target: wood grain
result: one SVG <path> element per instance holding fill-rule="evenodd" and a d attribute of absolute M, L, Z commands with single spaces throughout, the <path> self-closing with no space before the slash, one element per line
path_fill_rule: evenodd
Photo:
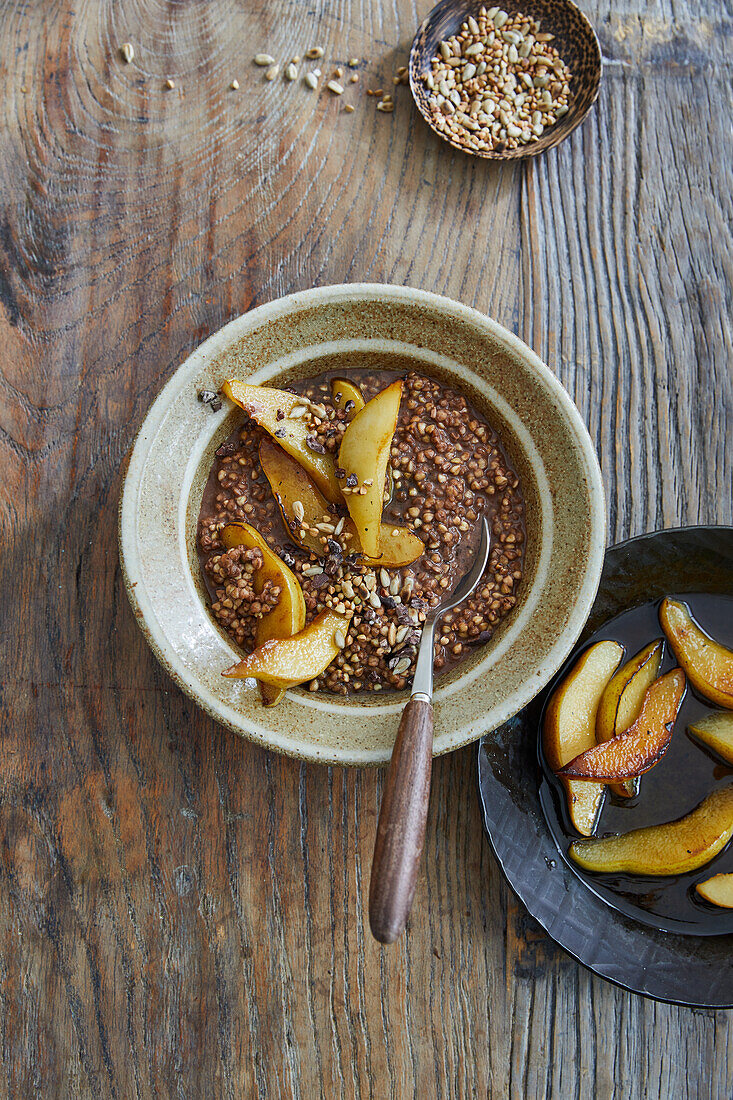
<path fill-rule="evenodd" d="M 731 302 L 730 12 L 709 1 L 587 3 L 607 59 L 600 102 L 573 138 L 535 163 L 501 167 L 475 162 L 439 143 L 397 87 L 394 115 L 377 114 L 363 89 L 388 85 L 425 10 L 403 0 L 352 3 L 71 1 L 8 0 L 0 13 L 3 110 L 0 167 L 0 430 L 4 680 L 0 701 L 0 1097 L 388 1097 L 729 1098 L 733 1093 L 731 1013 L 689 1011 L 645 1001 L 596 980 L 552 945 L 508 893 L 481 834 L 471 749 L 436 761 L 424 861 L 408 932 L 397 946 L 380 950 L 367 933 L 367 882 L 382 780 L 379 773 L 308 767 L 267 754 L 215 727 L 159 670 L 130 614 L 116 563 L 116 512 L 122 462 L 153 395 L 199 341 L 238 313 L 287 291 L 335 281 L 385 280 L 425 287 L 475 305 L 527 339 L 569 388 L 588 423 L 602 460 L 613 540 L 666 524 L 733 521 Z M 326 48 L 324 70 L 353 56 L 367 58 L 349 116 L 338 98 L 264 80 L 248 59 L 261 48 L 284 60 L 316 43 Z M 136 47 L 131 66 L 116 56 L 125 39 Z"/>

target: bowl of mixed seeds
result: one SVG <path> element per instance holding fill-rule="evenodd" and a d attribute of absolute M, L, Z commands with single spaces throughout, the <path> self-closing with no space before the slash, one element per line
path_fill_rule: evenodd
<path fill-rule="evenodd" d="M 445 616 L 435 642 L 437 754 L 467 743 L 514 714 L 550 679 L 578 636 L 595 593 L 605 542 L 604 504 L 597 460 L 578 412 L 554 376 L 520 340 L 481 314 L 443 298 L 404 287 L 353 285 L 297 293 L 238 318 L 204 343 L 179 369 L 151 407 L 129 460 L 120 513 L 121 560 L 131 604 L 153 650 L 180 686 L 221 723 L 271 748 L 312 760 L 353 764 L 386 763 L 412 679 L 423 622 L 463 573 L 484 515 L 492 528 L 492 552 L 481 582 L 470 598 Z"/>
<path fill-rule="evenodd" d="M 571 0 L 532 0 L 499 6 L 472 5 L 458 0 L 440 0 L 420 28 L 412 45 L 409 68 L 410 86 L 417 106 L 432 129 L 457 149 L 488 159 L 513 159 L 535 155 L 559 143 L 582 122 L 598 96 L 602 70 L 600 44 L 588 20 Z"/>

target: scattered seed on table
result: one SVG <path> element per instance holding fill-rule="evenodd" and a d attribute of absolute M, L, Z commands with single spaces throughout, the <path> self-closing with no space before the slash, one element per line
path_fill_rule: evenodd
<path fill-rule="evenodd" d="M 254 63 L 259 66 L 266 67 L 273 65 L 275 62 L 275 58 L 268 54 L 264 53 L 260 53 L 254 56 Z"/>
<path fill-rule="evenodd" d="M 231 81 L 230 88 L 231 90 L 235 90 L 235 91 L 239 89 L 239 83 L 237 79 L 236 78 Z"/>
<path fill-rule="evenodd" d="M 359 73 L 355 73 L 350 76 L 350 82 L 353 83 L 358 83 L 359 81 Z"/>
<path fill-rule="evenodd" d="M 324 55 L 324 49 L 319 46 L 310 48 L 307 52 L 305 56 L 309 59 L 321 59 Z"/>
<path fill-rule="evenodd" d="M 315 90 L 318 85 L 318 79 L 314 73 L 307 73 L 304 78 L 304 82 L 310 89 Z"/>
<path fill-rule="evenodd" d="M 358 66 L 359 64 L 359 59 L 357 58 L 351 58 L 348 62 L 349 67 L 354 68 Z"/>
<path fill-rule="evenodd" d="M 353 113 L 355 109 L 354 106 L 350 104 L 346 104 L 344 107 L 344 111 L 347 113 Z"/>
<path fill-rule="evenodd" d="M 280 70 L 278 64 L 274 64 L 266 70 L 265 75 L 265 79 L 269 81 L 274 81 L 278 75 Z"/>
<path fill-rule="evenodd" d="M 285 79 L 291 82 L 296 80 L 298 74 L 296 64 L 292 63 L 288 64 L 284 72 Z"/>
<path fill-rule="evenodd" d="M 172 79 L 168 78 L 165 83 L 164 87 L 168 90 L 173 90 L 175 87 L 175 83 Z"/>
<path fill-rule="evenodd" d="M 133 45 L 127 41 L 120 48 L 120 53 L 124 61 L 129 64 L 135 57 Z"/>
<path fill-rule="evenodd" d="M 327 83 L 327 87 L 334 95 L 342 95 L 344 91 L 344 87 L 335 80 L 331 80 Z"/>
<path fill-rule="evenodd" d="M 344 71 L 342 67 L 337 67 L 334 71 L 333 75 L 335 79 L 339 79 L 344 76 Z"/>

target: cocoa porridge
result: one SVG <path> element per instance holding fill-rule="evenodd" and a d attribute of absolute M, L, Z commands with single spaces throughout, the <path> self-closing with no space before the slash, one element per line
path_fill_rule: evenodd
<path fill-rule="evenodd" d="M 515 605 L 521 583 L 525 542 L 524 506 L 520 482 L 494 430 L 460 393 L 430 377 L 386 371 L 344 370 L 289 384 L 286 390 L 303 398 L 287 414 L 277 409 L 277 420 L 286 425 L 295 416 L 306 426 L 305 444 L 314 456 L 333 456 L 344 499 L 368 490 L 338 466 L 339 444 L 355 412 L 350 387 L 367 402 L 400 377 L 405 380 L 385 478 L 382 529 L 389 535 L 422 540 L 425 548 L 408 564 L 387 566 L 365 561 L 349 525 L 346 505 L 322 499 L 321 516 L 306 515 L 298 499 L 286 523 L 260 459 L 260 445 L 277 450 L 278 428 L 269 433 L 243 412 L 243 421 L 217 451 L 204 493 L 197 529 L 197 548 L 214 618 L 244 651 L 254 649 L 257 622 L 277 605 L 283 594 L 271 580 L 256 584 L 264 555 L 257 547 L 225 549 L 220 536 L 227 524 L 251 524 L 296 576 L 305 601 L 306 625 L 327 608 L 351 618 L 347 628 L 336 634 L 338 653 L 322 673 L 303 687 L 342 695 L 360 691 L 402 690 L 410 685 L 424 614 L 462 576 L 481 514 L 491 517 L 492 550 L 482 582 L 469 599 L 443 617 L 435 644 L 435 672 L 447 671 L 489 638 Z M 334 394 L 335 378 L 347 380 L 345 386 Z"/>

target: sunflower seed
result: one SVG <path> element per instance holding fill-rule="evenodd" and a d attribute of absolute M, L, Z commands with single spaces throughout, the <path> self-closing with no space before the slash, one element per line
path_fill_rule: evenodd
<path fill-rule="evenodd" d="M 120 47 L 120 53 L 124 61 L 129 64 L 134 58 L 134 49 L 131 43 L 127 42 Z"/>
<path fill-rule="evenodd" d="M 239 83 L 237 79 L 236 78 L 231 81 L 230 85 L 230 89 L 235 91 L 239 89 Z"/>
<path fill-rule="evenodd" d="M 265 53 L 261 53 L 254 56 L 254 63 L 259 66 L 264 67 L 270 66 L 275 63 L 275 59 L 270 55 Z"/>
<path fill-rule="evenodd" d="M 265 75 L 266 80 L 270 81 L 274 81 L 278 75 L 280 70 L 279 69 L 279 64 L 275 64 L 266 70 Z"/>
<path fill-rule="evenodd" d="M 323 573 L 322 567 L 319 563 L 318 565 L 312 565 L 307 567 L 302 570 L 303 576 L 312 577 Z"/>
<path fill-rule="evenodd" d="M 305 55 L 309 59 L 321 59 L 324 55 L 324 49 L 319 46 L 309 48 Z"/>
<path fill-rule="evenodd" d="M 336 630 L 334 634 L 334 641 L 337 647 L 341 650 L 345 648 L 346 642 L 344 635 L 340 630 Z"/>
<path fill-rule="evenodd" d="M 397 663 L 393 671 L 396 676 L 401 676 L 410 669 L 411 662 L 410 658 L 402 657 Z"/>
<path fill-rule="evenodd" d="M 329 80 L 327 84 L 327 88 L 335 95 L 342 95 L 344 90 L 343 86 L 335 80 Z"/>
<path fill-rule="evenodd" d="M 334 529 L 334 534 L 339 535 L 342 531 L 344 527 L 345 521 L 345 517 L 341 517 L 336 525 Z"/>
<path fill-rule="evenodd" d="M 369 596 L 369 602 L 371 606 L 375 609 L 381 608 L 381 600 L 379 596 L 376 592 L 372 591 Z"/>
<path fill-rule="evenodd" d="M 383 587 L 389 588 L 390 582 L 390 576 L 386 569 L 382 568 L 381 567 L 379 575 L 380 581 Z"/>
<path fill-rule="evenodd" d="M 396 640 L 396 627 L 393 621 L 389 627 L 387 640 L 390 647 L 394 647 Z"/>
<path fill-rule="evenodd" d="M 294 500 L 292 508 L 293 508 L 293 512 L 297 520 L 302 523 L 304 519 L 304 506 L 300 500 Z"/>
<path fill-rule="evenodd" d="M 286 68 L 284 73 L 285 79 L 291 82 L 296 80 L 298 74 L 296 65 L 291 62 Z"/>
<path fill-rule="evenodd" d="M 400 588 L 400 580 L 399 576 L 396 576 L 391 579 L 389 586 L 390 595 L 395 596 L 399 594 Z"/>
<path fill-rule="evenodd" d="M 289 411 L 288 418 L 294 419 L 302 417 L 307 411 L 307 407 L 300 405 L 296 405 Z"/>
<path fill-rule="evenodd" d="M 307 73 L 304 78 L 304 82 L 310 89 L 315 90 L 318 84 L 317 77 L 312 73 Z"/>

